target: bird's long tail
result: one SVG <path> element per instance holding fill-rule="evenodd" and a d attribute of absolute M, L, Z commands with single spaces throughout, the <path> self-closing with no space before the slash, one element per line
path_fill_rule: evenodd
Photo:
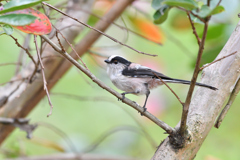
<path fill-rule="evenodd" d="M 186 80 L 176 79 L 164 79 L 163 78 L 164 82 L 171 83 L 175 83 L 186 84 L 190 85 L 191 82 Z M 199 86 L 208 88 L 214 90 L 218 90 L 218 89 L 212 86 L 201 83 L 196 82 L 196 85 Z"/>

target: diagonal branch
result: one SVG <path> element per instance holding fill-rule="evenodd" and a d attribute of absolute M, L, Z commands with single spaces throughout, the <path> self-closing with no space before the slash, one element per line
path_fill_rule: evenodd
<path fill-rule="evenodd" d="M 128 28 L 124 26 L 118 24 L 114 22 L 112 22 L 112 24 L 120 28 L 121 29 L 128 31 L 144 39 L 159 45 L 163 45 L 162 43 L 152 39 L 148 38 L 148 37 L 136 32 L 135 31 Z M 85 12 L 99 19 L 107 22 L 110 23 L 108 20 L 103 18 L 99 16 L 98 15 L 86 10 L 82 10 Z"/>
<path fill-rule="evenodd" d="M 223 109 L 216 122 L 214 126 L 217 128 L 219 128 L 222 122 L 231 106 L 240 90 L 240 80 L 239 78 L 236 84 L 234 89 L 233 90 L 227 103 Z"/>
<path fill-rule="evenodd" d="M 68 60 L 76 67 L 88 76 L 93 82 L 97 84 L 102 88 L 106 90 L 113 95 L 119 99 L 122 99 L 122 95 L 117 92 L 106 85 L 101 81 L 95 77 L 92 73 L 81 65 L 66 52 L 62 51 L 61 48 L 60 48 L 47 37 L 43 35 L 42 38 L 48 43 L 59 53 Z M 169 134 L 174 134 L 175 132 L 175 130 L 164 122 L 160 120 L 154 116 L 150 113 L 146 111 L 145 113 L 142 107 L 130 100 L 126 98 L 122 101 L 122 102 L 130 106 L 136 110 L 140 112 L 145 116 L 163 129 Z"/>
<path fill-rule="evenodd" d="M 18 41 L 18 40 L 11 35 L 9 36 L 15 41 L 16 45 L 24 50 L 28 55 L 30 59 L 31 59 L 37 69 L 37 64 L 33 57 L 28 50 L 28 49 L 23 47 Z"/>
<path fill-rule="evenodd" d="M 43 2 L 41 3 L 57 11 L 65 16 L 66 16 L 74 20 L 87 27 L 105 36 L 115 42 L 128 48 L 137 52 L 138 53 L 151 56 L 155 56 L 154 57 L 158 55 L 149 54 L 141 51 L 139 51 L 130 46 L 123 43 L 112 37 L 97 29 L 77 19 L 65 13 L 51 5 L 45 2 Z"/>
<path fill-rule="evenodd" d="M 177 95 L 170 87 L 170 86 L 161 79 L 156 73 L 152 72 L 157 78 L 159 78 L 162 83 L 168 87 L 166 88 L 170 88 L 168 89 L 173 93 L 180 103 L 181 105 L 185 105 L 184 104 Z"/>
<path fill-rule="evenodd" d="M 228 55 L 213 61 L 213 62 L 210 63 L 203 66 L 198 70 L 201 71 L 207 67 L 215 63 L 224 59 L 237 53 L 237 51 L 234 52 Z"/>
<path fill-rule="evenodd" d="M 206 20 L 204 19 L 198 15 L 189 10 L 186 9 L 182 7 L 175 7 L 181 10 L 186 12 L 187 14 L 188 12 L 197 18 L 204 23 L 208 20 Z"/>

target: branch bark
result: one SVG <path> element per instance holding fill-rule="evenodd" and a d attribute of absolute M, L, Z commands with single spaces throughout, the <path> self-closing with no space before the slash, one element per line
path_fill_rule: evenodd
<path fill-rule="evenodd" d="M 161 143 L 155 154 L 151 159 L 155 160 L 162 159 L 160 160 L 178 159 L 193 159 L 200 148 L 203 142 L 214 124 L 215 119 L 221 111 L 222 106 L 223 106 L 226 99 L 230 94 L 230 88 L 233 88 L 240 74 L 239 72 L 240 62 L 240 21 L 228 41 L 216 59 L 226 56 L 236 51 L 238 52 L 236 54 L 211 65 L 203 70 L 203 74 L 201 82 L 204 83 L 215 86 L 220 90 L 214 91 L 204 88 L 198 88 L 194 96 L 190 105 L 187 122 L 188 130 L 191 137 L 188 142 L 184 147 L 180 149 L 176 149 L 170 142 L 170 138 L 166 138 L 163 143 Z M 178 128 L 180 124 L 175 127 Z"/>

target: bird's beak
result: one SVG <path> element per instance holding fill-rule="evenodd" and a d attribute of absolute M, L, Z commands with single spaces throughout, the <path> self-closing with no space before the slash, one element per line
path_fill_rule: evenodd
<path fill-rule="evenodd" d="M 106 63 L 110 63 L 111 62 L 107 59 L 103 61 Z"/>

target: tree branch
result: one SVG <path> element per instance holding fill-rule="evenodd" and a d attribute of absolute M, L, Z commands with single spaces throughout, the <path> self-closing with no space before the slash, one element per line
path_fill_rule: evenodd
<path fill-rule="evenodd" d="M 119 99 L 122 99 L 122 95 L 104 84 L 103 82 L 98 79 L 88 70 L 81 65 L 66 52 L 62 51 L 61 48 L 60 48 L 48 38 L 46 36 L 42 35 L 41 37 L 48 43 L 59 53 L 68 60 L 76 67 L 84 73 L 95 83 L 99 85 L 99 86 L 107 91 Z M 134 102 L 126 98 L 122 101 L 122 102 L 129 105 L 130 106 L 139 112 L 153 122 L 159 126 L 163 129 L 169 134 L 171 134 L 175 133 L 175 130 L 162 121 L 161 121 L 154 116 L 150 113 L 148 111 L 144 112 L 143 108 L 138 105 Z"/>
<path fill-rule="evenodd" d="M 169 85 L 168 87 L 168 84 L 163 81 L 156 73 L 152 72 L 157 78 L 159 78 L 162 83 L 166 86 L 167 86 L 168 89 L 173 93 L 183 107 L 184 104 L 177 95 L 170 87 Z"/>
<path fill-rule="evenodd" d="M 208 24 L 209 18 L 205 23 L 204 27 L 203 36 L 200 44 L 199 47 L 198 55 L 196 63 L 194 72 L 192 78 L 191 82 L 187 96 L 186 100 L 184 104 L 182 115 L 180 128 L 179 132 L 182 137 L 184 137 L 185 132 L 186 128 L 187 118 L 188 113 L 191 100 L 192 96 L 195 86 L 199 71 L 199 68 L 202 55 L 204 48 L 206 36 L 207 34 Z"/>
<path fill-rule="evenodd" d="M 215 128 L 219 128 L 222 122 L 231 106 L 240 90 L 240 80 L 239 78 L 233 90 L 227 103 L 220 114 L 215 124 Z"/>
<path fill-rule="evenodd" d="M 137 50 L 130 46 L 125 44 L 110 36 L 99 30 L 98 29 L 91 26 L 81 21 L 80 21 L 77 19 L 65 13 L 51 5 L 45 2 L 43 2 L 41 3 L 57 11 L 65 16 L 66 16 L 78 22 L 86 27 L 87 27 L 101 34 L 115 42 L 128 48 L 135 51 L 135 52 L 146 55 L 153 56 L 158 56 L 156 55 L 150 54 L 140 51 Z"/>
<path fill-rule="evenodd" d="M 221 110 L 221 106 L 223 106 L 225 102 L 227 97 L 230 95 L 229 90 L 232 86 L 234 86 L 240 75 L 239 69 L 240 67 L 240 31 L 239 29 L 240 25 L 240 21 L 226 44 L 216 59 L 226 56 L 234 51 L 238 51 L 236 54 L 228 58 L 226 58 L 204 69 L 202 76 L 201 83 L 209 83 L 209 82 L 218 88 L 218 92 L 201 87 L 198 88 L 191 102 L 191 106 L 189 111 L 187 120 L 188 132 L 191 137 L 185 144 L 184 148 L 174 148 L 174 144 L 170 143 L 170 138 L 166 138 L 160 145 L 152 159 L 153 160 L 159 159 L 163 160 L 176 159 L 194 159 L 202 144 L 211 130 L 218 115 Z M 180 122 L 179 124 L 174 128 L 178 128 L 180 126 Z"/>
<path fill-rule="evenodd" d="M 48 115 L 46 116 L 49 117 L 52 113 L 53 106 L 52 104 L 48 90 L 47 85 L 47 83 L 44 72 L 44 66 L 40 55 L 39 50 L 37 43 L 37 39 L 36 37 L 38 36 L 34 35 L 34 41 L 36 48 L 38 58 L 40 63 L 42 76 L 43 80 L 43 87 L 46 92 L 46 93 L 50 107 L 50 111 Z"/>
<path fill-rule="evenodd" d="M 210 63 L 203 66 L 198 70 L 201 71 L 207 67 L 215 63 L 224 59 L 237 53 L 237 51 L 234 52 L 228 55 L 213 61 L 213 62 Z"/>

